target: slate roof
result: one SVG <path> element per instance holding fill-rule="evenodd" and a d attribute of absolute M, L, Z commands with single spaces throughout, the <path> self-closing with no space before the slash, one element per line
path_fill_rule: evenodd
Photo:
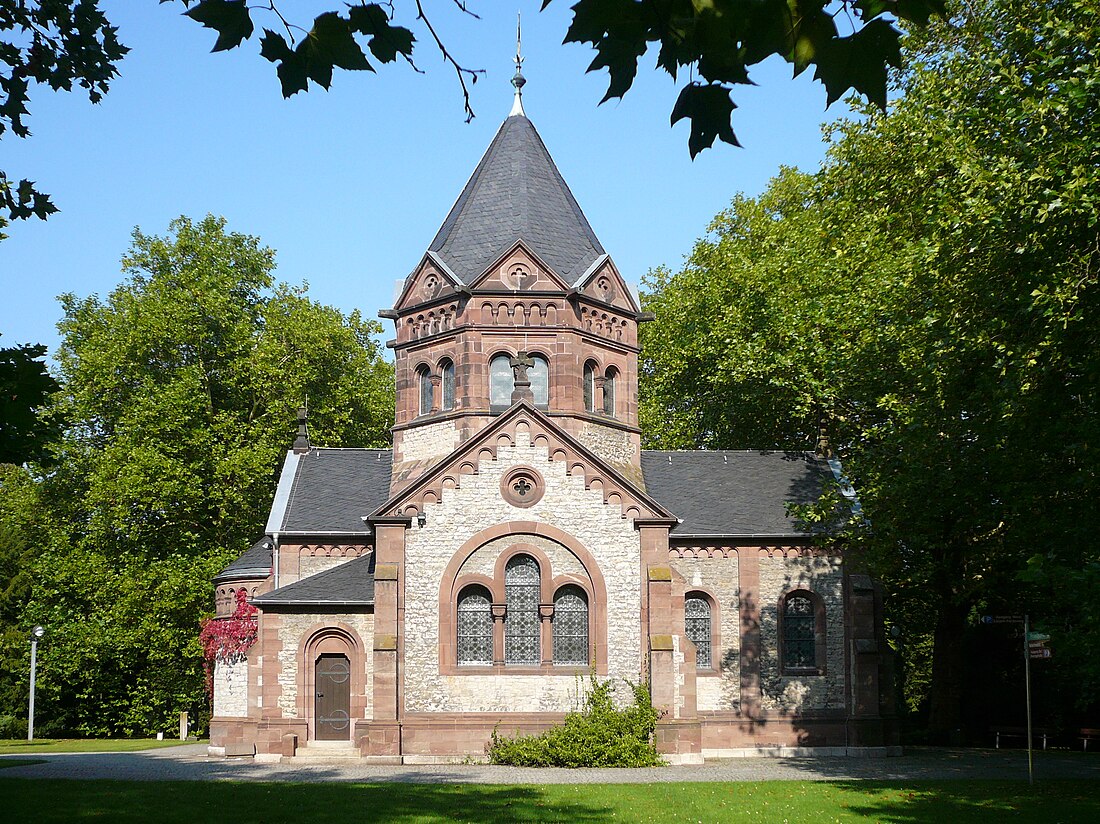
<path fill-rule="evenodd" d="M 314 605 L 321 606 L 357 606 L 374 605 L 374 552 L 282 587 L 253 599 L 253 603 L 261 607 Z"/>
<path fill-rule="evenodd" d="M 270 574 L 272 567 L 272 542 L 268 536 L 264 536 L 256 542 L 216 576 L 213 583 L 218 584 L 221 580 L 256 578 L 265 578 Z"/>
<path fill-rule="evenodd" d="M 437 253 L 460 280 L 469 285 L 520 238 L 549 266 L 568 283 L 574 282 L 604 251 L 530 120 L 522 115 L 512 115 L 505 120 L 429 247 L 429 251 Z"/>
<path fill-rule="evenodd" d="M 824 479 L 833 477 L 828 462 L 803 452 L 759 451 L 642 451 L 641 464 L 647 492 L 683 520 L 672 532 L 676 536 L 806 536 L 795 521 L 786 515 L 785 503 L 811 503 L 819 497 Z"/>
<path fill-rule="evenodd" d="M 392 451 L 388 449 L 343 449 L 315 448 L 302 455 L 288 454 L 288 465 L 281 480 L 268 530 L 286 534 L 305 533 L 370 533 L 361 518 L 370 514 L 388 499 L 392 464 Z M 276 511 L 282 501 L 283 512 Z"/>

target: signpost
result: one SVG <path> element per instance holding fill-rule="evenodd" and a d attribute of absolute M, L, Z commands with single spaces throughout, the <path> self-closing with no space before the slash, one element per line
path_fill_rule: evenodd
<path fill-rule="evenodd" d="M 983 625 L 1004 624 L 1023 624 L 1026 708 L 1026 727 L 1027 739 L 1029 784 L 1034 784 L 1033 765 L 1032 719 L 1031 706 L 1030 659 L 1048 659 L 1052 657 L 1052 650 L 1047 646 L 1051 640 L 1048 634 L 1030 631 L 1029 615 L 1019 615 L 1000 616 L 983 615 L 980 620 Z"/>

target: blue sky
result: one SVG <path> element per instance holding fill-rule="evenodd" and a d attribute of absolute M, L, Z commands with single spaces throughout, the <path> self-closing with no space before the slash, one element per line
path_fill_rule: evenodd
<path fill-rule="evenodd" d="M 35 179 L 62 210 L 47 221 L 13 223 L 0 247 L 0 346 L 35 341 L 57 346 L 58 294 L 105 295 L 125 277 L 118 264 L 135 226 L 162 235 L 174 216 L 223 215 L 231 230 L 256 235 L 278 252 L 277 279 L 296 284 L 308 281 L 312 298 L 371 317 L 392 303 L 393 283 L 416 265 L 511 106 L 516 9 L 524 13 L 525 107 L 600 239 L 627 279 L 636 283 L 653 266 L 678 267 L 713 217 L 739 192 L 756 195 L 783 164 L 815 170 L 825 154 L 819 124 L 844 114 L 840 105 L 825 112 L 825 91 L 806 74 L 793 81 L 786 63 L 765 64 L 752 75 L 759 86 L 736 90 L 735 127 L 744 149 L 720 145 L 691 161 L 686 147 L 688 124 L 668 125 L 678 87 L 646 57 L 634 87 L 624 100 L 596 107 L 606 88 L 606 72 L 584 73 L 594 53 L 585 45 L 560 45 L 571 16 L 565 0 L 539 14 L 537 1 L 470 0 L 481 21 L 459 14 L 449 0 L 426 3 L 441 35 L 462 64 L 487 71 L 472 89 L 476 120 L 465 125 L 459 86 L 422 29 L 405 19 L 417 35 L 418 75 L 401 63 L 378 68 L 378 74 L 337 72 L 332 87 L 282 100 L 273 66 L 259 57 L 257 38 L 229 53 L 209 54 L 215 35 L 180 16 L 182 4 L 107 0 L 103 5 L 131 51 L 104 102 L 94 106 L 80 95 L 32 91 L 29 140 L 3 136 L 3 167 L 11 177 Z M 313 13 L 339 4 L 298 1 L 281 4 L 307 27 Z"/>

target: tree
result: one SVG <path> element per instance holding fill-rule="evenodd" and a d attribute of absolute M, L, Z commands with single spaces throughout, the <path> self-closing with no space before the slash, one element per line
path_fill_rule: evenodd
<path fill-rule="evenodd" d="M 600 0 L 577 0 L 564 42 L 590 43 L 597 53 L 588 70 L 608 69 L 609 85 L 605 100 L 624 96 L 632 84 L 641 58 L 655 45 L 658 67 L 677 79 L 685 70 L 692 79 L 682 87 L 670 117 L 673 124 L 686 117 L 690 123 L 689 149 L 693 157 L 717 138 L 734 145 L 732 88 L 751 83 L 750 68 L 776 54 L 791 63 L 795 76 L 810 67 L 827 88 L 830 103 L 852 88 L 881 107 L 886 103 L 886 69 L 899 65 L 898 32 L 894 20 L 923 26 L 932 14 L 942 12 L 944 0 L 842 0 L 839 7 L 827 0 Z M 335 69 L 375 72 L 375 65 L 403 60 L 416 72 L 414 30 L 395 22 L 401 15 L 429 39 L 458 78 L 468 120 L 474 116 L 467 81 L 474 84 L 482 70 L 462 66 L 439 36 L 421 0 L 402 3 L 351 2 L 317 15 L 308 27 L 289 20 L 275 3 L 251 7 L 243 0 L 182 0 L 187 17 L 217 32 L 213 51 L 237 48 L 256 33 L 254 16 L 268 24 L 259 38 L 261 56 L 274 64 L 285 97 L 308 89 L 310 82 L 328 89 Z M 94 104 L 107 91 L 127 50 L 95 0 L 0 0 L 0 47 L 0 136 L 9 128 L 20 138 L 30 135 L 24 121 L 32 82 L 57 90 L 83 86 Z M 8 220 L 48 217 L 57 207 L 27 179 L 14 183 L 0 169 L 0 236 Z M 463 0 L 451 0 L 457 12 L 476 16 Z"/>
<path fill-rule="evenodd" d="M 23 345 L 9 348 L 0 348 L 0 463 L 22 464 L 27 461 L 35 460 L 42 461 L 45 457 L 45 446 L 53 433 L 53 426 L 38 413 L 58 386 L 48 372 L 43 359 L 47 350 L 41 345 Z"/>
<path fill-rule="evenodd" d="M 0 668 L 0 737 L 18 737 L 26 734 L 25 713 L 27 696 L 28 650 L 28 633 L 31 626 L 23 623 L 23 615 L 32 590 L 32 568 L 38 532 L 35 483 L 26 468 L 8 464 L 0 464 L 0 660 L 3 664 Z"/>
<path fill-rule="evenodd" d="M 912 640 L 934 636 L 929 725 L 942 734 L 959 728 L 967 666 L 963 644 L 976 611 L 1031 612 L 1076 653 L 1075 687 L 1064 695 L 1080 707 L 1100 697 L 1083 669 L 1098 653 L 1095 633 L 1085 633 L 1092 607 L 1083 592 L 1056 585 L 1060 574 L 1085 586 L 1096 578 L 1087 550 L 1097 529 L 1100 356 L 1100 202 L 1096 198 L 1100 136 L 1100 21 L 1095 7 L 1077 0 L 986 0 L 959 8 L 949 24 L 935 25 L 906 41 L 910 68 L 896 77 L 898 99 L 886 114 L 867 108 L 864 119 L 837 124 L 827 166 L 815 176 L 784 172 L 758 200 L 739 199 L 714 224 L 682 273 L 656 273 L 647 302 L 658 321 L 643 332 L 643 419 L 659 445 L 808 447 L 823 433 L 857 486 L 865 514 L 836 531 L 835 538 L 860 550 L 892 590 L 887 604 Z M 831 524 L 835 498 L 808 515 Z M 666 415 L 672 426 L 653 426 Z"/>
<path fill-rule="evenodd" d="M 311 302 L 303 291 L 272 283 L 274 253 L 255 238 L 226 231 L 224 220 L 208 217 L 198 222 L 177 218 L 164 238 L 134 231 L 133 245 L 123 261 L 129 278 L 106 298 L 63 296 L 62 344 L 58 353 L 61 388 L 53 407 L 69 422 L 56 448 L 58 466 L 39 480 L 39 494 L 50 524 L 36 551 L 33 595 L 25 610 L 26 620 L 50 626 L 50 642 L 42 646 L 42 718 L 61 728 L 86 734 L 138 734 L 163 729 L 176 712 L 203 707 L 203 682 L 197 622 L 208 609 L 211 577 L 261 533 L 281 463 L 292 438 L 296 407 L 308 400 L 312 435 L 325 445 L 385 445 L 393 409 L 393 376 L 372 335 L 381 331 L 379 324 Z"/>

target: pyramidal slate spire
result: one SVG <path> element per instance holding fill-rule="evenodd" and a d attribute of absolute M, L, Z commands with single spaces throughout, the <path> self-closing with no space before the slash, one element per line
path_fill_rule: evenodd
<path fill-rule="evenodd" d="M 471 284 L 518 240 L 524 241 L 557 275 L 570 284 L 580 277 L 604 250 L 532 124 L 523 111 L 521 90 L 526 81 L 521 72 L 522 59 L 517 41 L 516 74 L 512 82 L 516 89 L 515 104 L 429 246 L 465 284 Z"/>

